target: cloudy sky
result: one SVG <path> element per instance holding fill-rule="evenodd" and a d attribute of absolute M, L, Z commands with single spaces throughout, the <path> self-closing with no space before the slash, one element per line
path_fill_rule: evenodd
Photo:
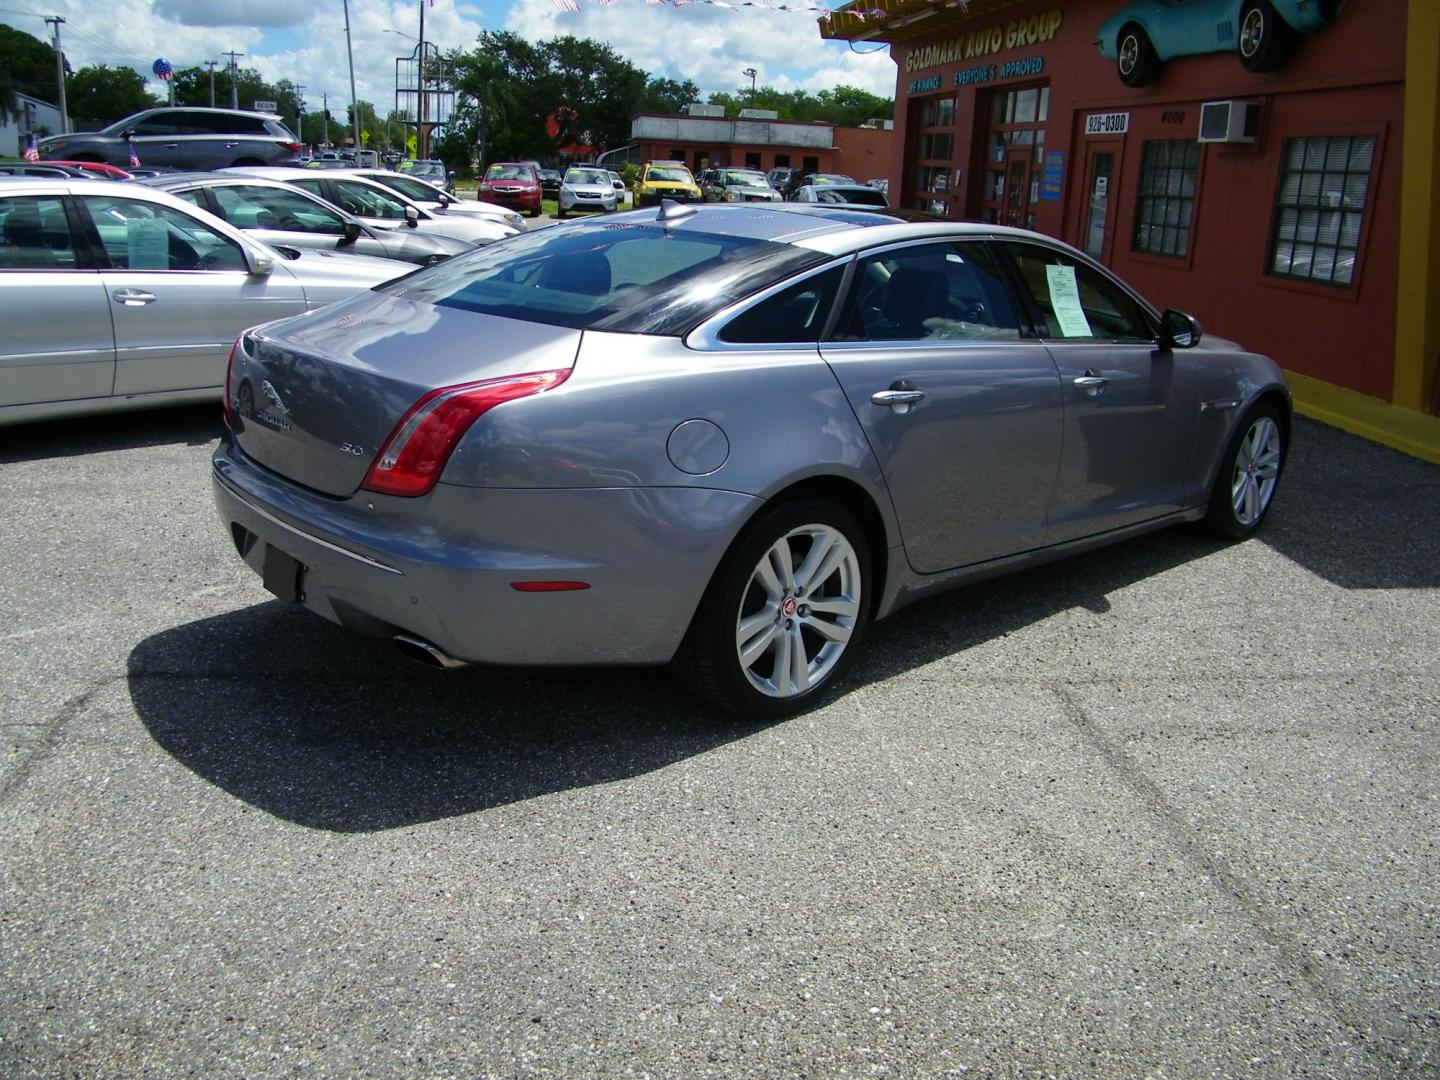
<path fill-rule="evenodd" d="M 425 36 L 444 49 L 472 46 L 480 29 L 509 30 L 534 40 L 569 34 L 605 41 L 650 75 L 693 80 L 705 92 L 749 87 L 742 69 L 756 67 L 759 85 L 817 90 L 848 83 L 888 97 L 894 92 L 895 69 L 886 49 L 864 55 L 819 39 L 815 13 L 783 12 L 750 7 L 731 11 L 696 1 L 682 7 L 648 5 L 642 0 L 616 0 L 609 4 L 578 0 L 579 13 L 558 10 L 553 0 L 433 0 L 425 9 Z M 63 15 L 62 42 L 72 68 L 101 63 L 131 66 L 149 77 L 153 60 L 162 56 L 178 68 L 199 65 L 231 49 L 244 54 L 237 63 L 258 69 L 267 80 L 287 78 L 306 87 L 307 104 L 318 110 L 322 91 L 329 93 L 332 112 L 343 117 L 349 89 L 342 0 L 0 0 L 0 21 L 42 38 L 50 36 L 43 15 Z M 390 31 L 418 37 L 422 0 L 350 0 L 357 94 L 384 112 L 394 104 L 394 56 L 410 54 L 415 42 Z M 765 0 L 773 4 L 839 6 L 841 0 Z M 151 90 L 162 93 L 153 76 Z"/>

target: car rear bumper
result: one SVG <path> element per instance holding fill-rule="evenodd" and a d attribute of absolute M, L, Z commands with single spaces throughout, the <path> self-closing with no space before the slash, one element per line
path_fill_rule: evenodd
<path fill-rule="evenodd" d="M 523 665 L 658 664 L 670 661 L 718 561 L 754 507 L 754 498 L 739 493 L 691 488 L 476 489 L 440 484 L 424 501 L 361 493 L 345 500 L 322 496 L 265 470 L 223 440 L 213 459 L 213 492 L 220 518 L 242 559 L 283 599 L 294 599 L 323 617 L 369 637 L 390 638 L 403 633 L 431 643 L 450 656 L 468 662 Z M 583 581 L 587 589 L 553 592 L 517 591 L 514 582 Z M 288 596 L 273 576 L 282 555 L 298 564 Z"/>

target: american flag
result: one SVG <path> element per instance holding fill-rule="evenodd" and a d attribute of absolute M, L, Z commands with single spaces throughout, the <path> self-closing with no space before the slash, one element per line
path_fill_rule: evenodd
<path fill-rule="evenodd" d="M 128 144 L 129 154 L 129 159 L 128 161 L 129 167 L 134 168 L 140 167 L 141 162 L 135 149 L 132 143 Z"/>
<path fill-rule="evenodd" d="M 25 147 L 23 151 L 23 159 L 30 161 L 39 161 L 40 157 L 35 137 L 32 133 L 27 136 Z"/>
<path fill-rule="evenodd" d="M 557 10 L 574 13 L 580 10 L 577 0 L 552 0 Z"/>

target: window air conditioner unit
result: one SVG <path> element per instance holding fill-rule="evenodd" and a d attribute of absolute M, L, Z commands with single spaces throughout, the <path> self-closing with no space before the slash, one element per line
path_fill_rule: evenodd
<path fill-rule="evenodd" d="M 1198 142 L 1203 143 L 1253 143 L 1257 136 L 1260 108 L 1259 101 L 1219 101 L 1202 103 Z"/>

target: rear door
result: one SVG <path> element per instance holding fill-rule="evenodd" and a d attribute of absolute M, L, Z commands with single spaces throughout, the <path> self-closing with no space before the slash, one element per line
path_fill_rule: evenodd
<path fill-rule="evenodd" d="M 1044 344 L 1021 337 L 1020 321 L 994 255 L 984 242 L 924 242 L 883 249 L 859 259 L 837 330 L 821 348 L 841 384 L 886 476 L 910 564 L 921 573 L 937 572 L 1041 546 L 1045 536 L 1047 507 L 1061 448 L 1062 412 L 1058 373 Z"/>
<path fill-rule="evenodd" d="M 67 219 L 65 197 L 58 194 L 17 194 L 0 196 L 0 336 L 0 406 L 104 397 L 110 394 L 114 378 L 115 352 L 109 305 L 99 270 L 84 268 Z"/>
<path fill-rule="evenodd" d="M 1065 408 L 1064 446 L 1051 509 L 1047 543 L 1059 543 L 1144 521 L 1180 509 L 1199 416 L 1195 390 L 1172 352 L 1157 344 L 1158 327 L 1140 303 L 1112 276 L 1064 251 L 1037 243 L 1004 240 L 997 245 L 1014 267 L 1038 333 L 1055 359 Z"/>
<path fill-rule="evenodd" d="M 233 338 L 247 326 L 305 311 L 305 296 L 298 282 L 280 267 L 265 277 L 250 274 L 239 244 L 189 215 L 165 205 L 126 197 L 86 194 L 78 200 L 88 227 L 93 227 L 108 258 L 108 267 L 100 272 L 113 324 L 116 354 L 114 394 L 123 395 L 218 387 L 223 383 L 225 365 Z"/>

